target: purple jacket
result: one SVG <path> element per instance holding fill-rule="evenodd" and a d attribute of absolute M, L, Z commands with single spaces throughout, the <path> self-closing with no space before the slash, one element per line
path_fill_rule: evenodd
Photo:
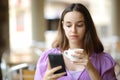
<path fill-rule="evenodd" d="M 94 53 L 90 58 L 91 61 L 94 66 L 98 71 L 102 78 L 102 80 L 117 80 L 115 74 L 114 69 L 115 63 L 113 59 L 109 54 L 105 53 L 98 54 Z M 43 77 L 47 68 L 48 58 L 48 54 L 52 53 L 59 54 L 62 52 L 57 48 L 52 48 L 54 49 L 47 50 L 44 52 L 42 54 L 39 60 L 38 61 L 35 74 L 34 80 L 42 80 Z M 80 75 L 78 80 L 90 80 L 90 78 L 88 73 L 86 69 L 84 69 Z M 67 76 L 64 76 L 58 79 L 59 80 L 73 80 L 71 75 L 70 75 L 68 71 L 67 72 Z"/>

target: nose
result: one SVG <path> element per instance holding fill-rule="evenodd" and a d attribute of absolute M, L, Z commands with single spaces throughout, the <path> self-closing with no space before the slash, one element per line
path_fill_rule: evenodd
<path fill-rule="evenodd" d="M 74 24 L 71 28 L 71 32 L 76 32 L 77 30 Z"/>

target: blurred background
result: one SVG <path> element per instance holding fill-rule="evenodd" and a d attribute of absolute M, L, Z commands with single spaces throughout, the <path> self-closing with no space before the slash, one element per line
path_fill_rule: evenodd
<path fill-rule="evenodd" d="M 109 53 L 117 63 L 115 69 L 116 75 L 118 79 L 119 80 L 120 80 L 120 31 L 119 33 L 120 27 L 120 4 L 119 6 L 120 0 L 0 0 L 0 59 L 1 67 L 0 76 L 0 80 L 29 80 L 33 80 L 35 68 L 36 68 L 36 64 L 38 59 L 44 50 L 51 48 L 51 44 L 55 37 L 57 32 L 58 22 L 62 12 L 66 6 L 73 2 L 80 3 L 84 4 L 89 10 L 90 12 L 96 27 L 99 36 L 105 48 L 105 51 Z"/>

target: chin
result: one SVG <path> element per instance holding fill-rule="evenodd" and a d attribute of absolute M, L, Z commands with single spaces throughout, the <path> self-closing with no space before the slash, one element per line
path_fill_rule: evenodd
<path fill-rule="evenodd" d="M 81 41 L 76 40 L 72 40 L 69 42 L 74 43 L 79 43 Z"/>

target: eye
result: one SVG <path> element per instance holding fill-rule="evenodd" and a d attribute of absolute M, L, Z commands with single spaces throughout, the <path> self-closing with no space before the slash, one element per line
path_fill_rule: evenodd
<path fill-rule="evenodd" d="M 71 27 L 71 25 L 66 25 L 67 27 Z"/>
<path fill-rule="evenodd" d="M 76 26 L 81 27 L 85 24 L 81 23 Z"/>
<path fill-rule="evenodd" d="M 78 25 L 78 27 L 82 27 L 84 25 L 82 24 L 80 25 Z"/>
<path fill-rule="evenodd" d="M 65 24 L 67 28 L 68 27 L 71 27 L 73 25 L 69 24 Z"/>

